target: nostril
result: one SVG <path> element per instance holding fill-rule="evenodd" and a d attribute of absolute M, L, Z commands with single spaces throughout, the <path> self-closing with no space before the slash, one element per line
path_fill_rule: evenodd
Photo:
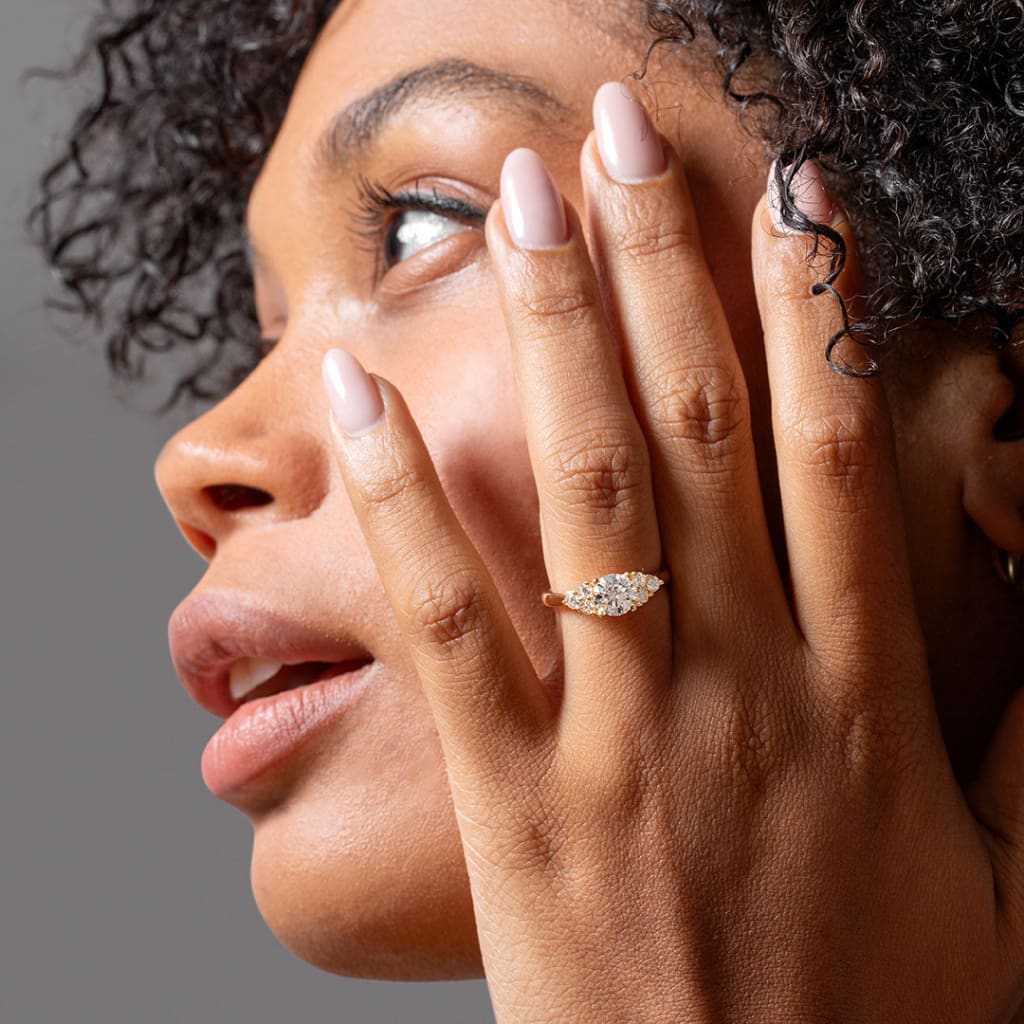
<path fill-rule="evenodd" d="M 230 484 L 208 486 L 202 489 L 217 509 L 223 511 L 233 511 L 248 508 L 265 506 L 274 500 L 271 494 L 261 489 L 244 485 Z"/>

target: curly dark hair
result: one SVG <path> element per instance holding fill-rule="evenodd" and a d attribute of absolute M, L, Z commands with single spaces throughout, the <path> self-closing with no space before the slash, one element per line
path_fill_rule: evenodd
<path fill-rule="evenodd" d="M 856 228 L 869 287 L 865 317 L 828 341 L 828 363 L 837 371 L 865 376 L 878 370 L 873 358 L 855 367 L 835 354 L 843 335 L 878 346 L 902 326 L 922 318 L 958 322 L 984 313 L 993 346 L 1010 344 L 1024 306 L 1024 0 L 647 0 L 651 47 L 706 40 L 723 78 L 725 95 L 778 162 L 776 175 L 786 223 L 829 244 L 828 271 L 817 288 L 831 290 L 847 256 L 840 236 L 826 225 L 813 224 L 795 207 L 786 185 L 803 161 L 815 158 Z M 76 310 L 107 325 L 107 358 L 116 377 L 138 379 L 151 355 L 185 351 L 191 356 L 164 408 L 184 397 L 217 399 L 246 377 L 261 355 L 243 230 L 245 203 L 280 123 L 302 64 L 337 0 L 106 0 L 78 70 L 94 59 L 102 78 L 99 96 L 76 118 L 64 152 L 46 174 L 29 224 Z"/>

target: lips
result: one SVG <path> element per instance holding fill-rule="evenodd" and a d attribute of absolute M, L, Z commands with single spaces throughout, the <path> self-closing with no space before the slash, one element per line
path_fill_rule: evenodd
<path fill-rule="evenodd" d="M 221 592 L 195 594 L 178 606 L 169 620 L 168 635 L 173 664 L 186 690 L 199 705 L 218 717 L 228 718 L 243 704 L 263 696 L 301 686 L 364 666 L 373 660 L 372 655 L 354 640 L 338 630 L 329 634 L 257 604 L 253 599 Z M 233 695 L 231 683 L 233 665 L 236 685 Z"/>

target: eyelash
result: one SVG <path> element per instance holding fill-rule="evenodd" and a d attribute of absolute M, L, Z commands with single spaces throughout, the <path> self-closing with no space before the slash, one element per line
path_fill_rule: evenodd
<path fill-rule="evenodd" d="M 433 188 L 428 192 L 420 190 L 416 182 L 412 190 L 394 193 L 378 182 L 361 177 L 357 182 L 357 207 L 349 213 L 357 228 L 355 234 L 365 241 L 359 246 L 375 258 L 375 281 L 379 279 L 387 268 L 382 265 L 381 252 L 383 237 L 397 213 L 418 210 L 454 218 L 472 226 L 483 227 L 488 213 L 464 201 L 444 194 Z"/>

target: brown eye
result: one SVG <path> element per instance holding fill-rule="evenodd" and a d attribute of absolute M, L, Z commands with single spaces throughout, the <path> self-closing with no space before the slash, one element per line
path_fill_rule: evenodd
<path fill-rule="evenodd" d="M 424 210 L 406 210 L 398 213 L 389 223 L 385 233 L 384 242 L 385 265 L 387 269 L 410 258 L 420 251 L 466 228 L 465 224 L 451 217 L 437 212 Z"/>

